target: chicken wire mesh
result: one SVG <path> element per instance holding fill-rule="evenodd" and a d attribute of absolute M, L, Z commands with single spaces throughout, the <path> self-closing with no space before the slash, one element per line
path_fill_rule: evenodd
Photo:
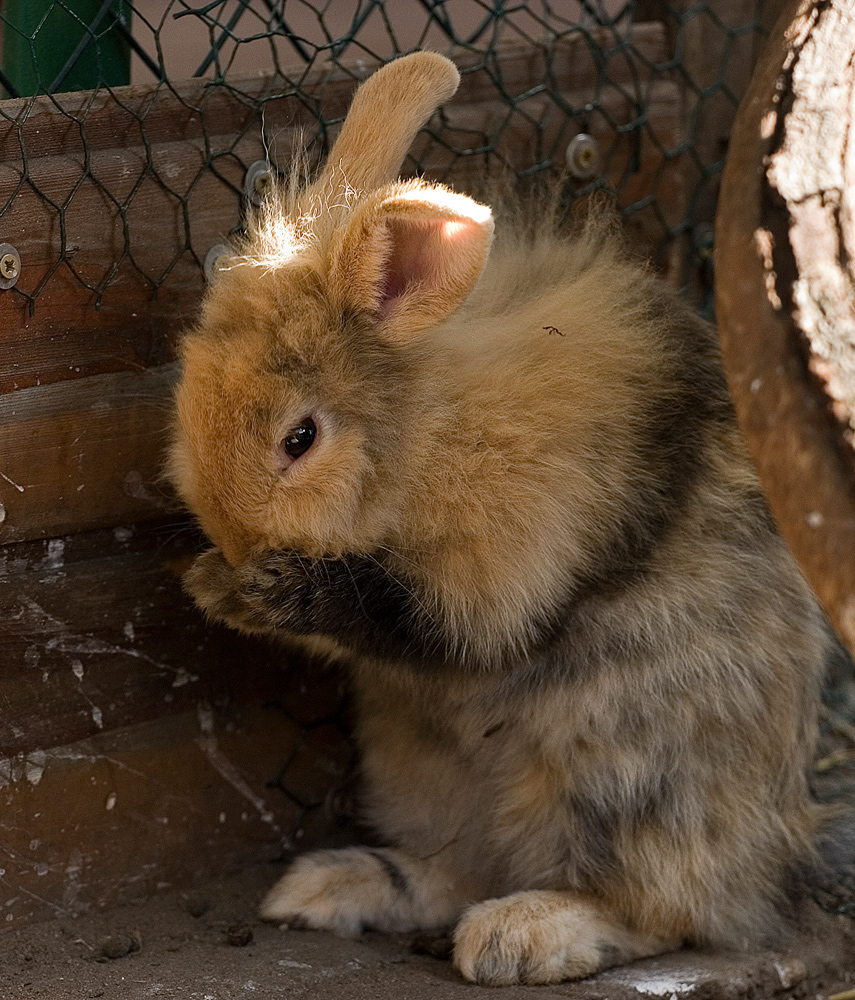
<path fill-rule="evenodd" d="M 208 248 L 194 216 L 193 194 L 215 177 L 223 190 L 204 189 L 225 206 L 243 198 L 243 176 L 250 165 L 247 137 L 262 135 L 274 167 L 285 167 L 292 151 L 288 115 L 310 136 L 316 158 L 325 152 L 347 105 L 328 96 L 394 56 L 422 47 L 450 52 L 462 67 L 467 104 L 453 103 L 431 121 L 405 169 L 460 183 L 501 169 L 521 178 L 565 175 L 568 199 L 600 187 L 614 191 L 628 226 L 642 232 L 643 241 L 678 285 L 693 284 L 709 297 L 713 210 L 728 128 L 774 5 L 767 0 L 703 2 L 680 0 L 540 0 L 524 3 L 476 0 L 212 0 L 5 0 L 0 17 L 3 45 L 0 133 L 6 131 L 0 192 L 0 235 L 23 191 L 38 196 L 41 224 L 53 236 L 36 269 L 22 259 L 16 289 L 33 312 L 40 295 L 60 271 L 93 294 L 96 305 L 129 268 L 153 295 L 187 257 L 200 274 Z M 161 124 L 155 113 L 168 99 L 198 121 L 195 169 L 176 178 L 156 145 Z M 34 165 L 40 147 L 31 122 L 48 106 L 68 125 L 66 185 L 47 182 Z M 93 187 L 114 224 L 109 258 L 94 265 L 70 235 Z M 117 128 L 142 154 L 127 176 L 112 183 L 94 157 L 108 106 L 112 105 Z M 149 186 L 157 186 L 181 233 L 157 254 L 140 244 L 149 236 L 134 214 Z M 248 113 L 228 136 L 217 130 L 216 97 L 227 95 Z M 285 100 L 292 111 L 266 122 L 265 112 Z M 593 136 L 591 145 L 573 148 L 568 171 L 568 147 L 578 134 Z M 86 99 L 68 100 L 73 90 L 85 92 Z"/>

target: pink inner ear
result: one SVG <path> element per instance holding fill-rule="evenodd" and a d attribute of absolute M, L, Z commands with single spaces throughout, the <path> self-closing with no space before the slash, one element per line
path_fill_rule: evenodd
<path fill-rule="evenodd" d="M 473 225 L 467 221 L 442 219 L 413 221 L 399 218 L 388 220 L 386 224 L 391 244 L 390 254 L 385 263 L 386 271 L 380 305 L 381 316 L 385 317 L 392 311 L 400 298 L 416 283 L 420 283 L 428 293 L 443 283 L 450 262 L 445 257 L 456 237 L 463 235 Z"/>

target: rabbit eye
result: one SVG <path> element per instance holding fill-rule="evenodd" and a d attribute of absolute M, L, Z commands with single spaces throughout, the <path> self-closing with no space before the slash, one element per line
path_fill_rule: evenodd
<path fill-rule="evenodd" d="M 279 444 L 278 449 L 281 458 L 285 458 L 286 464 L 290 464 L 290 460 L 295 460 L 307 452 L 317 438 L 317 429 L 314 421 L 310 418 L 306 418 L 289 431 Z"/>

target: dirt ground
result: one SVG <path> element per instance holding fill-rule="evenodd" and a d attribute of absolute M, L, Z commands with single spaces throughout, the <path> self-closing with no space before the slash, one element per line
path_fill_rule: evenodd
<path fill-rule="evenodd" d="M 183 891 L 168 888 L 136 904 L 0 931 L 0 1000 L 142 1000 L 146 998 L 180 998 L 184 1000 L 270 1000 L 303 996 L 337 1000 L 460 1000 L 483 994 L 485 998 L 570 997 L 579 1000 L 815 1000 L 855 1000 L 855 872 L 817 894 L 824 908 L 811 901 L 793 919 L 791 934 L 775 951 L 720 953 L 685 951 L 614 969 L 587 980 L 548 987 L 482 988 L 464 983 L 446 956 L 440 940 L 368 934 L 359 940 L 343 940 L 322 932 L 283 931 L 257 920 L 256 910 L 267 889 L 283 873 L 284 863 L 270 861 Z M 844 686 L 835 692 L 836 708 L 825 711 L 813 789 L 822 801 L 845 799 L 855 804 L 855 722 L 848 706 L 855 703 L 848 666 Z M 324 846 L 337 846 L 358 839 L 358 832 L 344 825 L 327 834 Z M 846 915 L 829 912 L 843 905 L 849 910 Z"/>
<path fill-rule="evenodd" d="M 282 931 L 256 920 L 255 909 L 266 888 L 280 873 L 280 867 L 270 863 L 198 887 L 192 892 L 166 891 L 138 905 L 30 926 L 0 935 L 0 1000 L 142 1000 L 146 998 L 180 998 L 187 1000 L 262 1000 L 306 996 L 354 1000 L 441 1000 L 448 998 L 564 996 L 587 1000 L 678 1000 L 691 995 L 692 1000 L 762 1000 L 773 997 L 826 998 L 855 988 L 855 918 L 830 916 L 812 904 L 800 924 L 802 930 L 777 952 L 716 954 L 686 951 L 615 970 L 582 982 L 556 986 L 484 989 L 464 983 L 448 961 L 425 952 L 442 950 L 428 941 L 413 942 L 411 938 L 368 935 L 357 941 L 342 940 L 321 932 Z"/>

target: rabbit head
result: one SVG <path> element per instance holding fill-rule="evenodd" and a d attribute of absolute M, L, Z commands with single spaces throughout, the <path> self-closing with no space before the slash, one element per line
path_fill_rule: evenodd
<path fill-rule="evenodd" d="M 440 103 L 453 94 L 460 80 L 453 64 L 435 53 L 417 53 L 385 65 L 359 88 L 341 133 L 318 180 L 301 189 L 292 185 L 271 195 L 250 223 L 248 236 L 208 292 L 199 324 L 183 340 L 183 374 L 177 390 L 177 423 L 169 460 L 169 476 L 205 531 L 234 566 L 263 548 L 293 548 L 314 557 L 372 548 L 393 528 L 406 487 L 405 441 L 415 433 L 406 411 L 416 395 L 410 384 L 428 332 L 453 313 L 477 283 L 489 251 L 493 225 L 490 209 L 438 185 L 396 179 L 414 135 Z"/>

